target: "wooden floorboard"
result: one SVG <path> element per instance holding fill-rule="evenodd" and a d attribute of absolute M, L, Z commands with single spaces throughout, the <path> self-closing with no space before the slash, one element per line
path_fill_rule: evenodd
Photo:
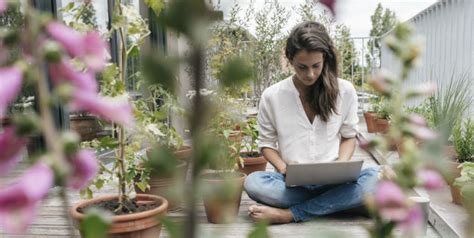
<path fill-rule="evenodd" d="M 343 213 L 330 216 L 318 218 L 311 222 L 276 225 L 269 226 L 268 231 L 272 237 L 329 237 L 331 233 L 335 232 L 340 235 L 339 237 L 369 237 L 367 232 L 364 227 L 369 226 L 373 223 L 367 217 L 352 213 Z M 39 210 L 38 215 L 31 225 L 27 233 L 19 235 L 7 234 L 0 229 L 0 238 L 16 238 L 23 237 L 27 238 L 60 237 L 69 237 L 68 232 L 68 221 L 64 215 L 64 205 L 60 199 L 54 194 L 58 191 L 53 190 L 49 197 L 43 201 Z M 198 237 L 219 237 L 234 238 L 247 237 L 248 233 L 252 230 L 252 221 L 248 219 L 247 210 L 250 205 L 255 204 L 244 192 L 242 198 L 240 209 L 236 222 L 231 224 L 209 224 L 207 220 L 202 203 L 198 203 Z M 376 166 L 376 163 L 364 152 L 358 149 L 353 156 L 357 159 L 365 159 L 364 167 Z M 185 213 L 181 210 L 170 212 L 168 216 L 172 219 L 178 221 L 183 220 Z M 22 172 L 17 171 L 6 178 L 0 178 L 0 187 L 5 185 Z M 71 204 L 81 200 L 78 192 L 70 192 L 69 196 Z M 426 237 L 439 237 L 433 229 L 429 227 Z M 164 228 L 160 237 L 170 237 Z M 101 193 L 114 193 L 114 189 L 109 188 Z M 274 170 L 269 165 L 268 170 Z M 77 230 L 75 234 L 78 235 Z"/>

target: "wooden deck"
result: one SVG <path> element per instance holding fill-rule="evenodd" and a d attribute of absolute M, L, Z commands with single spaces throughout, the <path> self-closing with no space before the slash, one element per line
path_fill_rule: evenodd
<path fill-rule="evenodd" d="M 352 213 L 341 213 L 330 216 L 321 217 L 310 222 L 279 225 L 271 225 L 268 229 L 272 237 L 328 237 L 330 232 L 340 234 L 336 237 L 370 237 L 364 227 L 371 224 L 371 220 L 364 216 Z M 16 235 L 6 233 L 0 230 L 0 238 L 21 237 L 31 238 L 34 237 L 68 237 L 68 227 L 67 219 L 64 215 L 64 206 L 57 195 L 57 191 L 53 190 L 49 197 L 42 203 L 39 211 L 37 217 L 32 224 L 26 234 Z M 252 230 L 252 221 L 248 219 L 247 210 L 250 205 L 255 204 L 244 192 L 242 196 L 242 200 L 238 218 L 236 222 L 232 224 L 208 224 L 202 203 L 198 204 L 199 237 L 247 237 L 248 233 Z M 365 152 L 357 150 L 354 157 L 365 160 L 364 166 L 367 167 L 377 165 Z M 176 220 L 180 220 L 186 215 L 182 212 L 178 211 L 169 213 L 169 217 Z M 71 202 L 74 203 L 81 200 L 78 192 L 69 192 Z M 439 237 L 432 227 L 429 227 L 427 232 L 426 237 Z M 9 178 L 0 178 L 0 187 L 4 186 Z M 102 193 L 114 193 L 115 191 L 109 188 L 104 190 Z M 169 237 L 165 228 L 162 232 L 161 237 Z M 272 170 L 269 166 L 267 169 Z"/>

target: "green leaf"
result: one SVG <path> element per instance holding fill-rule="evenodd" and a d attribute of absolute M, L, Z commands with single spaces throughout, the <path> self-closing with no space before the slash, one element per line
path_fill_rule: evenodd
<path fill-rule="evenodd" d="M 102 179 L 97 179 L 95 183 L 95 187 L 100 190 L 102 188 L 104 184 L 104 180 Z"/>
<path fill-rule="evenodd" d="M 264 221 L 260 221 L 254 225 L 254 229 L 249 233 L 248 238 L 269 238 L 270 236 L 267 230 L 268 223 Z"/>
<path fill-rule="evenodd" d="M 159 16 L 162 9 L 163 9 L 164 5 L 163 0 L 145 0 L 144 3 L 153 10 L 156 16 Z"/>
<path fill-rule="evenodd" d="M 161 54 L 150 55 L 150 56 L 146 57 L 143 63 L 143 70 L 145 78 L 149 84 L 158 84 L 162 86 L 166 90 L 169 92 L 174 93 L 176 82 L 176 74 L 178 63 L 177 59 L 172 58 L 168 57 L 165 57 Z"/>
<path fill-rule="evenodd" d="M 179 238 L 183 237 L 183 235 L 182 230 L 183 232 L 182 226 L 181 226 L 167 217 L 160 217 L 159 219 L 160 221 L 166 229 L 168 233 L 171 238 Z"/>
<path fill-rule="evenodd" d="M 87 216 L 81 223 L 81 229 L 83 237 L 88 238 L 101 238 L 106 237 L 109 227 L 112 222 L 112 216 L 109 212 L 102 210 L 94 209 L 90 209 L 86 212 Z"/>
<path fill-rule="evenodd" d="M 60 8 L 59 12 L 68 12 L 72 10 L 74 8 L 75 4 L 74 2 L 71 2 L 69 3 L 65 6 L 62 8 Z"/>
<path fill-rule="evenodd" d="M 224 66 L 222 74 L 223 75 L 222 80 L 222 84 L 227 87 L 232 87 L 239 86 L 243 84 L 247 81 L 251 79 L 253 74 L 251 65 L 246 61 L 243 58 L 237 57 L 229 60 Z"/>
<path fill-rule="evenodd" d="M 130 57 L 135 57 L 139 56 L 140 50 L 138 45 L 134 44 L 129 48 L 129 50 L 127 52 L 127 56 Z"/>

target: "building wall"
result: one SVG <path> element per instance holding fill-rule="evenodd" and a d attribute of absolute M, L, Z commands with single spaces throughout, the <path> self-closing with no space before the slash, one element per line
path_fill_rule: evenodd
<path fill-rule="evenodd" d="M 430 81 L 438 83 L 438 87 L 443 87 L 451 78 L 458 79 L 463 74 L 467 74 L 471 79 L 472 83 L 470 91 L 474 93 L 474 1 L 470 0 L 440 0 L 407 21 L 415 27 L 417 34 L 421 35 L 425 42 L 422 56 L 419 67 L 409 75 L 409 79 L 404 86 L 410 87 L 421 82 Z M 395 73 L 399 73 L 400 65 L 385 46 L 382 50 L 382 56 L 381 63 L 382 67 Z M 471 105 L 470 111 L 471 119 L 474 114 L 474 105 Z M 417 104 L 421 100 L 410 102 L 410 104 Z"/>

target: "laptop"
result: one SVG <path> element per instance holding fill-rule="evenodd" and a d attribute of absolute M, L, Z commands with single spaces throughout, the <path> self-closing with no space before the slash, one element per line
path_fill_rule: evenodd
<path fill-rule="evenodd" d="M 348 161 L 337 161 L 317 163 L 293 164 L 287 164 L 286 178 L 285 182 L 287 187 L 306 185 L 315 185 L 338 184 L 357 180 L 362 168 L 363 160 L 352 160 Z"/>

